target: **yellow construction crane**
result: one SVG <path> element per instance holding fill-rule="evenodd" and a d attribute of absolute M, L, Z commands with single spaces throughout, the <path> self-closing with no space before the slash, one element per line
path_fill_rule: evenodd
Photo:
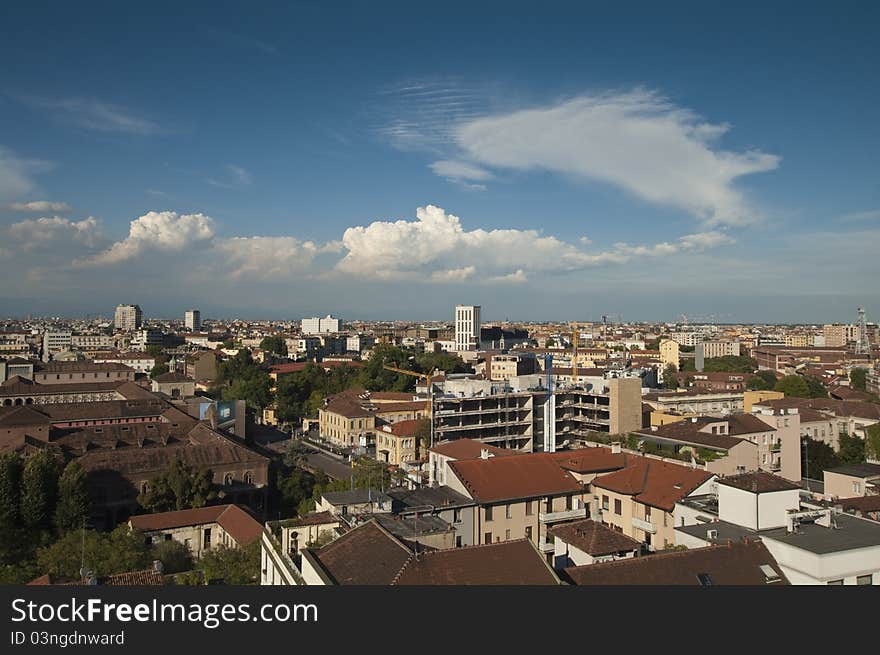
<path fill-rule="evenodd" d="M 383 365 L 383 369 L 401 374 L 407 375 L 421 379 L 425 379 L 428 387 L 428 418 L 430 427 L 429 436 L 429 448 L 433 446 L 433 436 L 434 432 L 433 417 L 433 385 L 430 379 L 436 374 L 426 374 L 386 365 Z"/>

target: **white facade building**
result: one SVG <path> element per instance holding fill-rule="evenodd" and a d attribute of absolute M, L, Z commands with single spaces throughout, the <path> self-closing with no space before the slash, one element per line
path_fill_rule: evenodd
<path fill-rule="evenodd" d="M 457 305 L 455 315 L 455 337 L 456 351 L 475 351 L 480 349 L 481 310 L 481 306 L 471 306 Z"/>
<path fill-rule="evenodd" d="M 320 318 L 316 317 L 301 319 L 301 332 L 306 335 L 338 332 L 340 331 L 340 320 L 328 314 L 325 318 Z"/>
<path fill-rule="evenodd" d="M 194 309 L 185 311 L 185 326 L 188 331 L 193 332 L 199 332 L 201 329 L 201 319 L 199 310 Z"/>

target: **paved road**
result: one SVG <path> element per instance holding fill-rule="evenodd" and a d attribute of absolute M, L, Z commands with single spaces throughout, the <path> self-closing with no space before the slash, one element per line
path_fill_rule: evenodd
<path fill-rule="evenodd" d="M 350 466 L 322 453 L 314 453 L 306 456 L 306 463 L 311 468 L 317 469 L 322 471 L 332 478 L 337 479 L 349 479 L 352 473 Z"/>

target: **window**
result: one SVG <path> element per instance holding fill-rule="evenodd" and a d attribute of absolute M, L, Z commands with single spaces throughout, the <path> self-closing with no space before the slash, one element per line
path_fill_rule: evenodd
<path fill-rule="evenodd" d="M 860 482 L 856 481 L 852 481 L 852 487 L 853 493 L 859 493 L 861 492 L 860 487 Z"/>
<path fill-rule="evenodd" d="M 461 511 L 460 509 L 456 509 L 454 510 L 453 511 L 453 523 L 457 523 L 461 521 Z"/>
<path fill-rule="evenodd" d="M 462 547 L 462 538 L 461 536 L 457 536 L 455 542 L 455 544 L 457 548 Z"/>
<path fill-rule="evenodd" d="M 614 513 L 618 515 L 622 515 L 622 504 L 620 499 L 615 499 L 614 504 Z"/>
<path fill-rule="evenodd" d="M 511 510 L 511 505 L 507 503 L 505 510 L 505 516 L 508 520 L 512 517 Z"/>
<path fill-rule="evenodd" d="M 490 523 L 493 519 L 493 507 L 488 505 L 485 509 L 485 521 Z"/>
<path fill-rule="evenodd" d="M 651 518 L 651 509 L 649 506 L 645 506 L 645 521 L 650 522 Z"/>
<path fill-rule="evenodd" d="M 873 585 L 872 574 L 866 574 L 868 575 L 857 576 L 857 585 Z"/>
<path fill-rule="evenodd" d="M 486 532 L 484 536 L 484 544 L 491 544 L 492 542 L 492 533 L 490 532 Z"/>
<path fill-rule="evenodd" d="M 528 540 L 532 538 L 532 527 L 528 525 L 525 529 L 525 536 Z"/>
<path fill-rule="evenodd" d="M 603 495 L 602 498 L 602 509 L 604 510 L 608 510 L 609 508 L 609 498 L 607 495 Z"/>
<path fill-rule="evenodd" d="M 827 582 L 827 585 L 841 585 L 845 584 L 843 579 L 839 579 L 837 580 L 832 580 Z"/>
<path fill-rule="evenodd" d="M 573 497 L 571 495 L 567 495 L 569 496 L 566 496 L 566 510 L 572 510 Z"/>
<path fill-rule="evenodd" d="M 206 548 L 210 548 L 211 544 L 211 528 L 207 528 L 205 529 L 204 530 L 204 547 Z"/>
<path fill-rule="evenodd" d="M 507 529 L 505 532 L 505 541 L 509 541 L 510 539 L 510 529 Z"/>
<path fill-rule="evenodd" d="M 526 501 L 525 506 L 525 512 L 526 516 L 530 516 L 533 515 L 533 508 L 532 501 Z"/>

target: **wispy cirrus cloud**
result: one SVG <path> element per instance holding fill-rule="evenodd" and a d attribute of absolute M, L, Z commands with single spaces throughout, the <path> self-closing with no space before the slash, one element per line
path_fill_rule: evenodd
<path fill-rule="evenodd" d="M 219 179 L 215 177 L 207 178 L 206 182 L 211 185 L 216 187 L 229 189 L 239 187 L 250 186 L 253 182 L 253 177 L 250 172 L 240 166 L 229 164 L 225 166 L 226 176 Z"/>
<path fill-rule="evenodd" d="M 7 147 L 0 145 L 0 202 L 5 202 L 17 199 L 31 192 L 35 186 L 33 175 L 50 170 L 53 166 L 51 162 L 35 159 L 23 158 Z"/>
<path fill-rule="evenodd" d="M 31 201 L 29 202 L 21 202 L 11 203 L 10 208 L 14 211 L 22 212 L 45 213 L 51 212 L 58 213 L 64 213 L 68 212 L 72 209 L 68 204 L 63 202 L 43 201 Z"/>
<path fill-rule="evenodd" d="M 108 133 L 120 133 L 146 136 L 159 133 L 163 131 L 157 123 L 120 106 L 92 97 L 79 97 L 51 98 L 19 94 L 14 94 L 14 98 L 29 106 L 44 110 L 58 121 L 89 130 Z"/>
<path fill-rule="evenodd" d="M 430 165 L 436 174 L 458 184 L 484 187 L 496 172 L 550 171 L 578 180 L 609 184 L 651 205 L 681 209 L 708 226 L 745 225 L 762 219 L 762 212 L 737 184 L 743 176 L 775 170 L 780 164 L 779 156 L 755 150 L 733 151 L 724 149 L 718 142 L 732 127 L 727 123 L 713 123 L 655 91 L 642 89 L 590 93 L 542 106 L 492 112 L 486 95 L 465 91 L 456 84 L 414 85 L 396 93 L 396 110 L 380 132 L 397 149 L 415 149 L 443 156 Z"/>

